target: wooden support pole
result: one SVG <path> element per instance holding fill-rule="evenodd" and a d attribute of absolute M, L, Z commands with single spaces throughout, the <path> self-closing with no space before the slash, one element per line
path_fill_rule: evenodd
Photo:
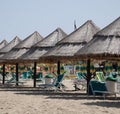
<path fill-rule="evenodd" d="M 18 69 L 18 63 L 16 63 L 16 86 L 20 85 L 18 84 L 19 80 L 18 72 L 19 74 Z"/>
<path fill-rule="evenodd" d="M 60 61 L 58 61 L 57 64 L 57 74 L 60 75 Z"/>
<path fill-rule="evenodd" d="M 87 93 L 89 96 L 89 83 L 91 79 L 90 66 L 90 59 L 88 59 L 87 62 Z"/>
<path fill-rule="evenodd" d="M 5 64 L 3 64 L 3 70 L 2 74 L 3 76 L 3 80 L 2 82 L 4 85 L 5 81 Z"/>
<path fill-rule="evenodd" d="M 36 87 L 36 72 L 37 66 L 37 62 L 34 62 L 34 77 L 33 75 L 34 85 L 32 86 Z"/>

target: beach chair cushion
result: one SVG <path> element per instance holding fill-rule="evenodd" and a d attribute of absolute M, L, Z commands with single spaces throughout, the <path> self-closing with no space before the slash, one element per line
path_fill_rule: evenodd
<path fill-rule="evenodd" d="M 104 82 L 105 80 L 103 72 L 96 72 L 96 80 L 101 81 L 99 82 Z"/>
<path fill-rule="evenodd" d="M 86 77 L 83 73 L 79 72 L 77 74 L 77 78 L 80 79 L 86 79 Z"/>
<path fill-rule="evenodd" d="M 92 92 L 90 92 L 94 95 L 103 95 L 105 99 L 105 95 L 109 95 L 112 94 L 110 95 L 115 95 L 116 98 L 116 92 L 114 92 L 108 91 L 107 87 L 105 82 L 100 82 L 95 80 L 91 80 L 89 85 L 91 86 L 89 86 Z"/>
<path fill-rule="evenodd" d="M 93 94 L 98 95 L 102 95 L 103 92 L 107 92 L 107 88 L 106 87 L 105 82 L 95 81 L 97 80 L 91 80 L 90 83 L 91 94 L 95 95 Z"/>

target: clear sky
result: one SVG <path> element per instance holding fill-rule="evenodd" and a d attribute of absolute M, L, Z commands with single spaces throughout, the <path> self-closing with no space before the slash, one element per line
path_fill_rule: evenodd
<path fill-rule="evenodd" d="M 108 24 L 120 16 L 120 0 L 0 0 L 0 43 L 4 38 L 5 40 L 10 41 L 16 36 L 21 37 L 19 38 L 24 39 L 35 31 L 37 31 L 44 37 L 51 33 L 54 30 L 58 27 L 61 27 L 65 32 L 69 34 L 70 33 L 74 30 L 73 26 L 74 22 L 76 19 L 76 23 L 77 27 L 78 27 L 88 20 L 93 20 L 94 23 L 101 28 L 105 27 Z"/>

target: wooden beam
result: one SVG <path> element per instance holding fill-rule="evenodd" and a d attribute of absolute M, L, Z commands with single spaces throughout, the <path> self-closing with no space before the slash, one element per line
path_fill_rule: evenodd
<path fill-rule="evenodd" d="M 90 59 L 88 59 L 87 62 L 87 94 L 89 94 L 89 83 L 91 79 L 90 66 Z"/>
<path fill-rule="evenodd" d="M 18 85 L 19 79 L 18 72 L 19 74 L 18 69 L 18 63 L 16 63 L 16 84 L 18 87 L 19 83 Z"/>
<path fill-rule="evenodd" d="M 60 61 L 58 61 L 57 64 L 57 74 L 60 75 Z"/>
<path fill-rule="evenodd" d="M 36 71 L 37 67 L 36 69 L 37 65 L 37 62 L 34 62 L 34 73 L 33 77 L 34 85 L 32 86 L 36 87 Z"/>
<path fill-rule="evenodd" d="M 2 74 L 3 76 L 3 80 L 2 82 L 4 85 L 5 81 L 5 64 L 3 64 L 3 70 Z"/>

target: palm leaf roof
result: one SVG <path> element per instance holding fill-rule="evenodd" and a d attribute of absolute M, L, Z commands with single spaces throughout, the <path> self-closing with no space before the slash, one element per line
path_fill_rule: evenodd
<path fill-rule="evenodd" d="M 26 48 L 30 48 L 35 44 L 44 38 L 36 31 L 34 33 L 30 35 L 26 38 L 20 43 L 13 48 L 15 48 L 19 49 Z"/>
<path fill-rule="evenodd" d="M 3 40 L 0 44 L 0 49 L 7 45 L 9 43 L 5 40 Z"/>
<path fill-rule="evenodd" d="M 76 30 L 72 32 L 72 33 L 67 36 L 62 40 L 59 42 L 58 43 L 55 47 L 43 56 L 44 58 L 42 59 L 51 57 L 52 59 L 56 59 L 54 58 L 58 59 L 60 58 L 61 60 L 61 58 L 65 59 L 65 57 L 69 57 L 69 58 L 74 56 L 75 53 L 80 49 L 88 42 L 93 38 L 93 35 L 97 33 L 100 29 L 90 20 L 89 20 L 86 22 Z"/>
<path fill-rule="evenodd" d="M 12 41 L 7 44 L 7 45 L 0 49 L 0 54 L 3 54 L 10 51 L 11 49 L 19 43 L 21 42 L 21 40 L 17 35 Z"/>
<path fill-rule="evenodd" d="M 21 42 L 21 40 L 17 35 L 11 42 L 7 43 L 4 47 L 0 49 L 0 59 L 3 59 L 3 56 L 8 52 L 16 45 Z M 4 61 L 5 60 L 0 60 L 0 63 L 3 63 Z"/>
<path fill-rule="evenodd" d="M 79 57 L 84 57 L 82 58 L 86 57 L 89 58 L 87 57 L 102 58 L 110 58 L 120 56 L 120 17 L 118 18 L 110 24 L 104 28 L 95 35 L 94 36 L 94 37 L 88 44 L 78 51 L 75 55 Z"/>
<path fill-rule="evenodd" d="M 58 42 L 63 39 L 66 35 L 66 34 L 61 28 L 57 28 L 56 30 L 51 33 L 46 37 L 44 39 L 37 43 L 33 46 L 32 46 L 30 50 L 19 58 L 21 60 L 37 60 L 49 50 L 55 46 L 57 42 Z"/>
<path fill-rule="evenodd" d="M 24 54 L 26 52 L 35 44 L 39 41 L 43 39 L 43 38 L 39 33 L 35 31 L 35 32 L 26 38 L 18 44 L 13 48 L 11 49 L 13 50 L 11 50 L 3 56 L 3 59 L 6 60 L 10 61 L 13 60 L 13 61 L 17 60 L 17 58 Z"/>

